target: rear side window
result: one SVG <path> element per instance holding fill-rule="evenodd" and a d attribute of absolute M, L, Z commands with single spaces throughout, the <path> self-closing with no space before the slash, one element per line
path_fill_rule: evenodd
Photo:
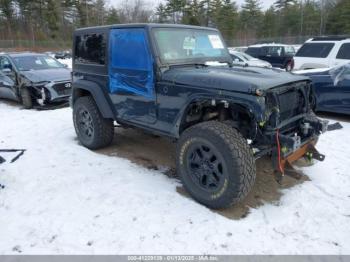
<path fill-rule="evenodd" d="M 255 57 L 259 56 L 261 52 L 261 48 L 251 47 L 249 47 L 246 51 L 246 53 L 254 57 Z"/>
<path fill-rule="evenodd" d="M 267 48 L 267 55 L 274 57 L 280 57 L 284 54 L 283 51 L 283 47 L 281 46 L 272 46 Z"/>
<path fill-rule="evenodd" d="M 104 34 L 85 34 L 76 36 L 75 41 L 75 63 L 84 63 L 101 65 L 105 64 L 106 43 L 106 39 Z"/>
<path fill-rule="evenodd" d="M 321 58 L 325 58 L 327 57 L 334 46 L 334 43 L 305 43 L 299 50 L 296 55 L 298 57 L 308 57 Z"/>
<path fill-rule="evenodd" d="M 295 50 L 293 46 L 285 46 L 285 53 L 286 55 L 290 55 L 294 56 L 295 54 Z"/>
<path fill-rule="evenodd" d="M 339 59 L 349 59 L 350 61 L 350 43 L 347 43 L 343 44 L 340 48 L 336 58 Z"/>

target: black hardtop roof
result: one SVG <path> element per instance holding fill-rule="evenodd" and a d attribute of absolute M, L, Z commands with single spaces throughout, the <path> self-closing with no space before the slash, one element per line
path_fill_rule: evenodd
<path fill-rule="evenodd" d="M 187 25 L 181 24 L 169 24 L 149 23 L 131 23 L 127 24 L 117 24 L 102 26 L 88 27 L 76 29 L 75 32 L 89 31 L 106 30 L 112 29 L 115 28 L 130 28 L 134 27 L 161 28 L 171 28 L 196 29 L 200 29 L 218 31 L 216 28 L 212 28 L 206 27 Z"/>

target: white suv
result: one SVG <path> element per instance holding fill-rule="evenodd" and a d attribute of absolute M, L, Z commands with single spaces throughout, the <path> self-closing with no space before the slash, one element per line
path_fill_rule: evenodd
<path fill-rule="evenodd" d="M 306 41 L 302 47 L 298 51 L 294 57 L 294 70 L 301 70 L 321 68 L 331 68 L 335 66 L 347 63 L 350 61 L 350 37 L 318 37 Z"/>

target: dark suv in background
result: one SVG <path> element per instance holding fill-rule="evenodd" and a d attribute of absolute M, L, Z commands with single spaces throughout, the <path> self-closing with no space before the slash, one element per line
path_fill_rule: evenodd
<path fill-rule="evenodd" d="M 287 71 L 292 71 L 294 67 L 294 62 L 293 58 L 296 52 L 293 46 L 286 45 L 280 44 L 260 44 L 256 45 L 248 46 L 248 49 L 244 52 L 254 57 L 268 62 L 274 67 L 285 69 Z"/>
<path fill-rule="evenodd" d="M 24 107 L 28 109 L 33 107 L 33 105 L 37 104 L 41 106 L 52 103 L 61 102 L 68 102 L 71 92 L 71 70 L 55 59 L 45 54 L 32 53 L 28 52 L 26 53 L 8 53 L 0 54 L 0 98 L 4 98 L 14 100 L 22 103 Z"/>

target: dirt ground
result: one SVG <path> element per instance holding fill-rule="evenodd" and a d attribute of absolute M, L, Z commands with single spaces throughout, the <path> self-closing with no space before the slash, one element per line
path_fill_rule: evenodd
<path fill-rule="evenodd" d="M 127 129 L 116 127 L 113 144 L 107 148 L 96 151 L 106 155 L 125 158 L 137 164 L 142 165 L 147 168 L 159 170 L 165 170 L 164 174 L 174 179 L 179 179 L 176 177 L 175 164 L 175 143 L 169 139 L 161 137 L 154 136 L 135 129 Z M 309 179 L 304 175 L 299 181 L 286 175 L 284 178 L 281 185 L 277 183 L 274 177 L 272 167 L 269 158 L 262 158 L 257 161 L 257 175 L 256 182 L 251 192 L 243 202 L 231 208 L 225 210 L 215 211 L 229 219 L 238 219 L 243 218 L 249 214 L 249 209 L 258 207 L 266 203 L 271 203 L 277 205 L 281 196 L 281 189 L 291 187 Z M 182 187 L 178 187 L 177 192 L 185 197 L 190 197 Z"/>

